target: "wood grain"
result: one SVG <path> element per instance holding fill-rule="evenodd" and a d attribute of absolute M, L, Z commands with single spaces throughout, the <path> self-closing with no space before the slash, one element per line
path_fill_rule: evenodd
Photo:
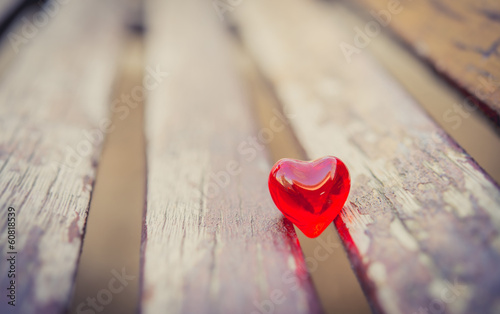
<path fill-rule="evenodd" d="M 244 4 L 235 14 L 244 42 L 271 83 L 291 120 L 292 127 L 310 159 L 334 154 L 344 160 L 351 171 L 352 187 L 347 204 L 335 222 L 359 278 L 376 312 L 385 313 L 498 313 L 500 277 L 500 192 L 489 177 L 443 132 L 369 54 L 360 54 L 355 62 L 347 64 L 338 44 L 351 38 L 351 31 L 333 18 L 329 7 L 321 3 L 308 1 L 255 1 Z"/>
<path fill-rule="evenodd" d="M 380 11 L 388 12 L 390 3 L 399 2 L 398 10 L 392 10 L 399 13 L 386 15 L 391 19 L 385 27 L 391 30 L 414 50 L 420 56 L 426 60 L 439 72 L 447 77 L 452 83 L 480 100 L 477 104 L 496 124 L 500 126 L 500 2 L 493 0 L 476 1 L 472 0 L 428 0 L 416 1 L 404 0 L 400 1 L 384 0 L 358 0 L 345 2 L 351 4 L 356 3 L 361 12 L 372 21 L 378 21 L 375 17 Z M 351 37 L 350 43 L 354 42 Z"/>
<path fill-rule="evenodd" d="M 85 237 L 76 275 L 74 291 L 69 314 L 83 314 L 93 308 L 88 304 L 88 297 L 98 297 L 114 278 L 113 271 L 125 272 L 127 276 L 126 285 L 116 281 L 112 301 L 108 304 L 99 303 L 103 308 L 100 313 L 137 314 L 139 294 L 139 271 L 142 219 L 145 201 L 146 165 L 145 159 L 143 102 L 138 98 L 131 99 L 131 91 L 143 84 L 143 49 L 142 34 L 135 31 L 128 36 L 117 65 L 119 69 L 112 93 L 112 99 L 121 99 L 112 114 L 113 131 L 108 133 L 101 153 L 85 230 Z M 136 17 L 138 21 L 131 21 L 134 26 L 141 25 L 141 12 L 133 12 L 131 16 Z M 124 99 L 128 96 L 132 101 L 127 104 Z M 127 112 L 124 108 L 131 108 Z"/>
<path fill-rule="evenodd" d="M 1 313 L 62 313 L 68 305 L 80 251 L 89 202 L 93 185 L 98 157 L 105 129 L 102 124 L 106 122 L 110 92 L 116 69 L 116 59 L 119 53 L 128 4 L 122 1 L 96 1 L 73 1 L 65 4 L 60 10 L 15 58 L 0 82 L 0 268 L 2 292 L 8 286 L 6 253 L 13 250 L 7 247 L 7 209 L 12 206 L 16 211 L 16 231 L 17 241 L 14 249 L 17 253 L 16 276 L 16 308 L 10 307 L 4 295 L 0 304 Z"/>
<path fill-rule="evenodd" d="M 466 100 L 462 92 L 451 85 L 412 52 L 386 33 L 380 35 L 365 48 L 371 52 L 387 71 L 391 74 L 443 129 L 447 133 L 489 174 L 496 183 L 500 183 L 500 169 L 497 164 L 500 159 L 500 137 L 498 131 L 489 123 L 482 112 L 473 107 L 463 106 Z M 357 15 L 355 11 L 348 8 L 341 2 L 330 3 L 335 7 L 331 11 L 333 17 L 348 28 L 353 29 L 357 27 L 363 28 L 366 22 Z"/>
<path fill-rule="evenodd" d="M 267 176 L 270 166 L 265 157 L 263 146 L 252 150 L 248 145 L 249 137 L 258 135 L 247 99 L 237 74 L 229 40 L 209 1 L 185 0 L 147 1 L 147 16 L 146 63 L 169 73 L 167 86 L 149 91 L 146 106 L 146 126 L 148 173 L 147 184 L 147 204 L 143 236 L 143 291 L 141 309 L 144 313 L 256 313 L 267 311 L 278 313 L 319 313 L 319 305 L 293 228 L 273 206 L 267 191 Z M 217 185 L 214 176 L 228 179 L 228 184 Z"/>

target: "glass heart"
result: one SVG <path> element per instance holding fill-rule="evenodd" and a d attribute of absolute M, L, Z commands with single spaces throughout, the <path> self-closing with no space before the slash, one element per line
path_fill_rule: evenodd
<path fill-rule="evenodd" d="M 272 168 L 268 182 L 270 193 L 274 202 L 283 215 L 299 228 L 305 235 L 311 238 L 319 236 L 340 212 L 348 196 L 350 188 L 350 177 L 346 166 L 339 158 L 328 156 L 310 162 L 291 159 L 281 159 Z"/>

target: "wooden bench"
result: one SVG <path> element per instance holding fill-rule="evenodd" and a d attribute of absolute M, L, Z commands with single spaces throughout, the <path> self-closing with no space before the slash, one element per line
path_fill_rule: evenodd
<path fill-rule="evenodd" d="M 111 114 L 126 116 L 136 105 L 123 99 L 113 103 L 112 88 L 119 79 L 119 60 L 130 32 L 144 5 L 144 84 L 130 89 L 131 98 L 145 102 L 144 128 L 147 145 L 146 201 L 142 229 L 139 312 L 149 313 L 318 313 L 326 308 L 312 280 L 294 228 L 274 207 L 267 190 L 267 177 L 278 145 L 290 146 L 307 160 L 331 154 L 343 158 L 351 172 L 352 187 L 347 203 L 334 223 L 355 273 L 374 313 L 497 313 L 500 309 L 500 189 L 490 176 L 428 115 L 421 105 L 380 62 L 369 48 L 356 46 L 355 36 L 363 36 L 351 28 L 343 5 L 326 2 L 295 0 L 215 2 L 196 0 L 145 0 L 143 4 L 130 0 L 51 1 L 58 11 L 51 16 L 42 7 L 30 33 L 25 21 L 18 19 L 4 31 L 0 60 L 7 59 L 0 76 L 0 283 L 3 290 L 11 286 L 9 257 L 15 256 L 16 308 L 10 306 L 5 296 L 0 304 L 0 313 L 64 313 L 70 305 L 100 153 L 112 126 Z M 470 1 L 401 1 L 398 5 L 376 0 L 356 0 L 351 12 L 366 18 L 371 10 L 393 12 L 386 27 L 379 22 L 379 33 L 390 30 L 437 71 L 436 75 L 488 116 L 493 131 L 499 124 L 499 44 L 498 4 L 478 5 Z M 280 106 L 267 109 L 276 126 L 260 124 L 257 109 L 265 103 Z M 288 143 L 272 143 L 282 125 L 294 131 Z M 10 242 L 8 219 L 15 211 L 15 242 Z M 12 7 L 5 5 L 0 18 L 12 18 Z M 347 57 L 342 42 L 359 50 Z M 270 91 L 266 101 L 258 95 Z M 379 34 L 367 37 L 375 43 Z"/>

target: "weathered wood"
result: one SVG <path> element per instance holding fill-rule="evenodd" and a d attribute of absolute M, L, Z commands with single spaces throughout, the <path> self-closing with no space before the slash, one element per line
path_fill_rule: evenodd
<path fill-rule="evenodd" d="M 257 313 L 273 308 L 273 313 L 314 313 L 319 311 L 317 297 L 304 264 L 304 260 L 293 228 L 273 206 L 267 191 L 267 175 L 270 168 L 263 151 L 249 146 L 250 137 L 258 135 L 244 92 L 241 88 L 227 36 L 209 1 L 196 0 L 147 1 L 147 18 L 146 63 L 169 73 L 167 85 L 149 92 L 146 105 L 146 124 L 148 173 L 147 184 L 147 203 L 143 236 L 143 291 L 141 309 L 144 313 Z"/>
<path fill-rule="evenodd" d="M 234 12 L 244 41 L 276 91 L 286 111 L 292 116 L 291 123 L 301 144 L 311 159 L 326 155 L 336 155 L 345 161 L 352 174 L 352 189 L 348 202 L 335 222 L 360 280 L 376 311 L 387 313 L 498 313 L 500 278 L 500 192 L 489 177 L 451 140 L 374 60 L 367 52 L 357 56 L 357 61 L 347 65 L 338 43 L 351 39 L 351 31 L 333 19 L 328 7 L 321 3 L 308 1 L 265 1 L 253 0 Z"/>
<path fill-rule="evenodd" d="M 345 2 L 351 4 L 356 3 L 361 12 L 374 22 L 380 21 L 382 29 L 386 28 L 391 30 L 405 42 L 410 45 L 417 54 L 425 59 L 439 72 L 445 75 L 452 82 L 470 94 L 478 98 L 481 102 L 475 102 L 496 124 L 500 126 L 500 2 L 493 0 L 489 1 L 459 0 L 427 0 L 417 1 L 403 0 L 399 1 L 385 0 L 357 0 Z M 352 37 L 347 43 L 355 44 Z"/>
<path fill-rule="evenodd" d="M 95 175 L 95 169 L 103 137 L 107 129 L 107 117 L 110 92 L 116 69 L 116 59 L 120 52 L 127 3 L 120 1 L 107 1 L 96 0 L 66 2 L 55 17 L 48 22 L 12 62 L 0 83 L 0 267 L 2 294 L 0 313 L 63 313 L 68 304 L 82 241 L 87 212 Z M 7 215 L 9 207 L 15 208 L 16 217 L 16 242 L 12 249 L 7 241 Z M 15 280 L 16 294 L 16 307 L 8 306 L 5 289 L 10 286 L 9 280 Z M 6 278 L 10 263 L 5 260 L 11 255 L 16 257 L 16 278 Z M 6 254 L 13 250 L 18 254 Z"/>
<path fill-rule="evenodd" d="M 318 237 L 313 239 L 303 235 L 299 228 L 294 227 L 298 237 L 302 251 L 307 262 L 309 271 L 323 309 L 326 314 L 349 313 L 364 314 L 371 313 L 369 304 L 353 271 L 346 252 L 344 251 L 336 229 L 332 224 Z M 239 60 L 240 67 L 250 92 L 255 112 L 262 128 L 274 129 L 276 120 L 285 114 L 281 110 L 281 105 L 271 87 L 259 72 L 255 63 L 243 47 L 240 40 L 235 36 L 238 42 Z M 282 158 L 290 158 L 302 160 L 306 160 L 307 156 L 298 143 L 288 123 L 280 132 L 275 132 L 272 140 L 267 146 L 272 161 L 276 162 Z M 328 257 L 318 253 L 321 247 L 325 247 L 324 243 L 329 243 Z"/>
<path fill-rule="evenodd" d="M 74 291 L 69 313 L 74 314 L 92 314 L 93 308 L 88 301 L 89 297 L 97 298 L 102 313 L 136 314 L 139 302 L 139 272 L 142 219 L 145 201 L 146 170 L 143 116 L 143 102 L 140 98 L 132 97 L 132 91 L 143 84 L 143 47 L 142 34 L 136 31 L 142 23 L 141 7 L 137 5 L 137 11 L 131 13 L 130 29 L 132 33 L 128 36 L 118 63 L 117 79 L 112 92 L 112 100 L 120 99 L 112 116 L 113 131 L 108 133 L 101 153 L 85 230 L 85 236 L 76 276 Z M 99 302 L 106 297 L 107 290 L 103 290 L 115 276 L 115 272 L 127 274 L 126 280 L 114 283 L 112 302 Z M 128 103 L 124 101 L 125 97 L 131 97 Z"/>

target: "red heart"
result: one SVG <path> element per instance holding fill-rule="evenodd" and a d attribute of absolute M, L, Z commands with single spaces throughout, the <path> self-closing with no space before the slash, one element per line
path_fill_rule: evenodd
<path fill-rule="evenodd" d="M 291 159 L 280 159 L 273 167 L 270 173 L 268 184 L 271 196 L 278 209 L 307 236 L 311 238 L 319 236 L 340 212 L 348 196 L 350 188 L 350 177 L 346 166 L 341 160 L 335 157 L 329 156 L 307 162 Z"/>

